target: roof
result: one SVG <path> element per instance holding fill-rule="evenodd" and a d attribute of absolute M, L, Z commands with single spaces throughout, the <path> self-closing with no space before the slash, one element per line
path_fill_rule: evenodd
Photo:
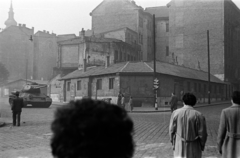
<path fill-rule="evenodd" d="M 27 82 L 33 83 L 37 83 L 42 85 L 43 84 L 48 84 L 48 81 L 38 80 L 27 80 Z M 16 82 L 22 81 L 26 81 L 26 79 L 15 79 L 17 80 L 12 80 L 5 84 L 4 86 L 6 86 Z"/>
<path fill-rule="evenodd" d="M 153 62 L 124 62 L 120 63 L 114 64 L 106 68 L 104 66 L 98 67 L 91 67 L 86 70 L 88 71 L 77 70 L 67 75 L 60 79 L 61 80 L 66 80 L 79 78 L 83 78 L 91 76 L 95 76 L 111 74 L 118 73 L 127 73 L 131 74 L 136 73 L 153 73 Z M 167 63 L 157 61 L 156 64 L 156 72 L 159 74 L 169 75 L 183 78 L 199 80 L 206 81 L 208 81 L 208 73 L 203 71 L 193 69 Z M 211 74 L 211 82 L 220 83 L 224 83 L 219 79 Z"/>
<path fill-rule="evenodd" d="M 99 33 L 100 34 L 104 34 L 118 31 L 123 30 L 128 30 L 136 34 L 137 34 L 137 32 L 127 27 L 122 27 L 124 28 L 120 28 L 108 31 Z"/>
<path fill-rule="evenodd" d="M 156 7 L 151 7 L 145 8 L 145 11 L 153 15 L 154 13 L 156 18 L 169 17 L 169 8 L 166 6 L 160 6 Z"/>
<path fill-rule="evenodd" d="M 119 40 L 111 38 L 100 38 L 92 36 L 91 37 L 87 37 L 85 36 L 83 41 L 82 37 L 73 38 L 68 40 L 60 41 L 57 43 L 62 44 L 78 44 L 84 42 L 85 39 L 85 41 L 98 42 L 121 42 L 121 40 Z"/>

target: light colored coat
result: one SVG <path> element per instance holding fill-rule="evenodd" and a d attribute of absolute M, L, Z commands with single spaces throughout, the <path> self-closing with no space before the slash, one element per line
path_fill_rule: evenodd
<path fill-rule="evenodd" d="M 205 118 L 200 112 L 196 111 L 193 107 L 186 105 L 183 107 L 174 111 L 171 116 L 170 124 L 169 129 L 170 141 L 171 141 L 173 145 L 174 155 L 175 158 L 201 158 L 202 156 L 202 151 L 204 150 L 206 141 L 207 139 L 207 130 Z"/>
<path fill-rule="evenodd" d="M 240 105 L 235 105 L 237 104 L 230 106 L 229 108 L 223 109 L 221 114 L 219 127 L 218 132 L 217 143 L 219 152 L 222 152 L 222 157 L 225 158 L 240 158 Z"/>

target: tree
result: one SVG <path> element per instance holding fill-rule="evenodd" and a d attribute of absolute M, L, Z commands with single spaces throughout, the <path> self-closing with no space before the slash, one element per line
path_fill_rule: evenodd
<path fill-rule="evenodd" d="M 6 68 L 4 64 L 0 62 L 0 85 L 2 85 L 6 83 L 8 79 L 9 75 L 9 72 Z"/>

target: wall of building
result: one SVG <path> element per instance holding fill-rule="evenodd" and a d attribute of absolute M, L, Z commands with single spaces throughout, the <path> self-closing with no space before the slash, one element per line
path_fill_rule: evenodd
<path fill-rule="evenodd" d="M 152 35 L 151 28 L 153 27 L 147 27 L 152 24 L 152 19 L 150 14 L 145 12 L 144 12 L 142 8 L 127 0 L 122 0 L 118 1 L 114 0 L 115 1 L 104 1 L 90 14 L 92 17 L 92 29 L 96 34 L 114 30 L 127 27 L 132 30 L 138 33 L 138 38 L 137 42 L 140 46 L 141 56 L 139 60 L 144 60 L 146 61 L 152 58 L 152 46 L 148 46 L 148 42 Z"/>
<path fill-rule="evenodd" d="M 38 31 L 34 36 L 34 62 L 34 68 L 33 66 L 34 72 L 34 79 L 38 79 L 47 80 L 51 79 L 53 76 L 53 67 L 55 67 L 57 62 L 57 38 L 56 34 L 50 34 L 49 32 L 43 31 Z"/>
<path fill-rule="evenodd" d="M 174 0 L 170 3 L 169 12 L 169 24 L 170 28 L 169 37 L 169 46 L 170 54 L 175 60 L 175 64 L 182 65 L 196 69 L 207 71 L 207 30 L 209 30 L 210 44 L 211 73 L 218 76 L 224 74 L 224 47 L 223 43 L 224 39 L 224 29 L 223 31 L 224 16 L 223 1 L 198 1 L 178 0 Z"/>
<path fill-rule="evenodd" d="M 33 74 L 33 43 L 29 40 L 31 35 L 35 34 L 34 33 L 34 28 L 31 29 L 26 27 L 26 25 L 23 25 L 19 24 L 19 26 L 11 26 L 3 30 L 0 34 L 0 62 L 2 62 L 6 67 L 9 72 L 9 80 L 14 80 L 22 78 L 26 78 L 26 75 L 30 79 Z M 27 67 L 27 75 L 26 72 L 26 65 Z"/>
<path fill-rule="evenodd" d="M 224 38 L 224 46 L 225 58 L 224 62 L 225 68 L 225 79 L 226 81 L 239 84 L 240 72 L 240 61 L 239 63 L 240 56 L 239 52 L 240 48 L 240 44 L 239 46 L 240 40 L 240 13 L 239 9 L 233 2 L 229 0 L 225 0 L 224 3 Z M 238 84 L 234 87 L 239 90 L 239 88 Z"/>
<path fill-rule="evenodd" d="M 165 19 L 157 18 L 156 21 L 156 59 L 160 61 L 173 63 L 172 57 L 170 52 L 169 51 L 169 20 Z"/>

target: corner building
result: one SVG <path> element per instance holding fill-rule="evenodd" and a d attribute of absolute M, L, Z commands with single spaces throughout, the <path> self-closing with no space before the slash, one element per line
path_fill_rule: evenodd
<path fill-rule="evenodd" d="M 207 30 L 209 30 L 210 61 L 211 73 L 223 81 L 232 83 L 232 86 L 227 87 L 229 92 L 235 89 L 239 89 L 240 64 L 239 59 L 240 55 L 239 52 L 240 48 L 239 44 L 240 36 L 240 9 L 230 0 L 173 0 L 168 4 L 169 10 L 169 53 L 175 60 L 175 64 L 205 71 L 208 71 L 208 60 L 207 37 Z"/>

